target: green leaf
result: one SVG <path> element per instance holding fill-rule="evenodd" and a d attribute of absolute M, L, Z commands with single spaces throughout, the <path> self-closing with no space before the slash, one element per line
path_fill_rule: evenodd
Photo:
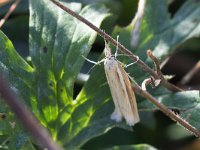
<path fill-rule="evenodd" d="M 145 10 L 143 18 L 140 29 L 141 29 L 140 34 L 139 42 L 138 46 L 136 50 L 131 49 L 130 42 L 131 38 L 129 33 L 133 30 L 134 22 L 125 28 L 121 28 L 117 27 L 114 32 L 114 35 L 119 34 L 122 43 L 142 59 L 142 60 L 147 62 L 146 49 L 152 49 L 155 56 L 162 58 L 170 53 L 179 45 L 190 38 L 194 37 L 199 36 L 200 30 L 199 19 L 200 7 L 200 3 L 190 0 L 186 1 L 184 4 L 174 16 L 173 18 L 170 18 L 167 11 L 167 6 L 166 1 L 159 1 L 159 4 L 152 0 L 147 1 Z M 183 118 L 187 118 L 189 122 L 197 128 L 200 129 L 198 123 L 200 121 L 197 116 L 199 108 L 198 105 L 200 104 L 198 91 L 189 91 L 177 93 L 172 93 L 162 88 L 158 88 L 157 90 L 150 90 L 151 93 L 162 103 L 171 108 L 177 109 L 181 111 L 181 115 Z M 146 77 L 139 67 L 132 67 L 127 71 L 134 75 L 135 79 L 138 81 L 143 81 Z M 142 109 L 148 109 L 154 106 L 148 101 L 143 98 L 139 97 L 138 100 L 138 107 Z M 122 38 L 126 36 L 128 38 Z M 150 105 L 145 105 L 148 103 Z"/>
<path fill-rule="evenodd" d="M 162 58 L 173 50 L 175 46 L 179 44 L 187 39 L 195 36 L 199 34 L 200 32 L 196 32 L 193 36 L 188 37 L 188 34 L 183 34 L 181 39 L 179 33 L 176 33 L 177 26 L 181 26 L 181 23 L 177 22 L 176 25 L 171 22 L 177 21 L 176 15 L 181 15 L 178 11 L 173 19 L 170 19 L 167 10 L 167 5 L 166 1 L 158 1 L 148 0 L 146 6 L 143 19 L 142 21 L 139 42 L 137 49 L 132 49 L 130 44 L 131 38 L 131 33 L 134 27 L 134 22 L 126 27 L 116 27 L 113 33 L 113 37 L 119 36 L 119 41 L 126 47 L 134 53 L 139 56 L 142 60 L 147 62 L 146 49 L 152 49 L 156 56 L 158 56 Z M 97 66 L 93 69 L 91 73 L 90 78 L 81 91 L 76 100 L 86 100 L 91 106 L 85 110 L 86 114 L 88 109 L 92 109 L 94 113 L 87 113 L 92 118 L 97 115 L 102 115 L 102 117 L 96 118 L 94 122 L 98 124 L 100 123 L 101 119 L 106 117 L 109 118 L 114 108 L 113 102 L 111 101 L 111 97 L 109 88 L 106 80 L 104 71 L 103 66 Z M 192 115 L 193 120 L 189 120 L 190 123 L 199 129 L 197 122 L 199 122 L 197 115 L 194 115 L 198 109 L 191 109 L 192 106 L 199 104 L 199 100 L 197 100 L 197 96 L 194 98 L 190 91 L 186 92 L 178 93 L 173 93 L 163 88 L 159 88 L 156 90 L 154 89 L 149 91 L 159 100 L 165 98 L 168 103 L 163 103 L 170 107 L 170 102 L 173 102 L 172 106 L 181 110 L 185 110 L 192 111 L 188 114 Z M 134 67 L 128 67 L 127 72 L 140 84 L 147 76 L 141 69 L 135 65 Z M 188 1 L 182 6 L 181 10 L 189 9 L 185 7 L 186 5 L 192 10 L 188 12 L 197 20 L 198 16 L 196 12 L 200 11 L 199 3 L 195 5 L 192 1 Z M 147 110 L 151 109 L 154 105 L 147 100 L 137 95 L 138 106 L 139 110 Z M 124 122 L 120 124 L 116 124 L 108 119 L 109 126 L 105 125 L 101 125 L 105 132 L 116 125 L 125 128 Z M 183 13 L 182 21 L 185 22 L 192 16 L 184 14 Z M 127 64 L 131 61 L 126 58 L 128 57 L 121 58 L 120 56 L 119 60 Z M 181 111 L 181 116 L 185 119 L 187 118 L 186 113 Z M 199 31 L 200 27 L 198 26 L 194 26 L 190 29 L 195 28 L 195 31 Z M 182 95 L 186 94 L 188 97 L 182 96 L 177 97 L 178 94 Z M 89 130 L 92 131 L 97 132 L 93 127 Z M 89 125 L 94 121 L 91 119 Z M 174 38 L 176 42 L 171 42 Z M 187 4 L 191 3 L 192 7 Z M 178 101 L 179 99 L 179 103 L 174 103 Z M 192 122 L 196 119 L 196 122 Z M 158 53 L 158 48 L 160 49 Z"/>
<path fill-rule="evenodd" d="M 173 18 L 170 18 L 168 11 L 167 5 L 166 1 L 160 1 L 158 2 L 151 0 L 146 1 L 146 6 L 144 11 L 144 15 L 140 27 L 140 34 L 139 41 L 138 45 L 136 49 L 131 48 L 130 42 L 131 40 L 131 33 L 134 27 L 134 21 L 128 26 L 124 28 L 116 27 L 113 34 L 113 38 L 117 36 L 115 35 L 119 35 L 119 41 L 124 45 L 142 60 L 152 65 L 152 62 L 147 58 L 146 51 L 149 49 L 151 49 L 157 58 L 161 59 L 173 52 L 175 48 L 190 38 L 194 37 L 198 37 L 200 32 L 200 27 L 199 23 L 200 21 L 199 17 L 200 9 L 200 3 L 195 1 L 191 0 L 186 1 L 176 14 L 175 14 Z M 141 69 L 136 66 L 128 68 L 130 69 L 126 69 L 133 74 L 135 78 L 142 77 L 144 80 L 144 73 Z M 126 64 L 127 63 L 131 62 L 129 61 L 126 60 Z"/>
<path fill-rule="evenodd" d="M 73 87 L 77 76 L 84 62 L 82 55 L 85 56 L 88 54 L 97 35 L 97 33 L 56 6 L 51 2 L 47 0 L 42 1 L 38 0 L 36 1 L 30 1 L 30 40 L 30 54 L 32 59 L 31 66 L 22 58 L 19 55 L 15 50 L 12 44 L 6 36 L 0 31 L 0 40 L 2 44 L 0 46 L 0 70 L 7 76 L 9 81 L 13 88 L 26 102 L 41 122 L 51 133 L 54 139 L 59 140 L 64 143 L 68 143 L 69 144 L 72 139 L 85 128 L 87 124 L 80 124 L 78 123 L 80 119 L 88 118 L 87 114 L 82 113 L 82 111 L 77 109 L 85 102 L 83 101 L 73 101 Z M 103 6 L 99 4 L 95 4 L 87 6 L 81 9 L 81 4 L 77 3 L 63 3 L 87 19 L 93 22 L 98 28 L 102 21 L 107 15 L 107 9 Z M 89 135 L 87 139 L 80 137 L 78 142 L 72 146 L 80 147 L 83 142 L 88 140 L 91 138 Z M 61 129 L 66 128 L 66 131 Z M 17 137 L 19 134 L 15 133 Z M 16 138 L 12 140 L 15 142 Z"/>
<path fill-rule="evenodd" d="M 54 138 L 68 148 L 78 149 L 86 142 L 92 138 L 105 133 L 110 129 L 117 126 L 130 130 L 133 128 L 127 126 L 125 122 L 119 123 L 110 120 L 110 115 L 114 109 L 108 85 L 106 81 L 103 65 L 97 66 L 93 69 L 89 80 L 84 86 L 74 101 L 74 96 L 73 89 L 76 78 L 84 62 L 82 55 L 87 56 L 96 37 L 97 33 L 56 6 L 50 0 L 30 0 L 30 20 L 29 31 L 30 53 L 32 61 L 30 65 L 17 53 L 9 39 L 0 31 L 0 71 L 4 73 L 8 78 L 11 86 L 21 97 L 38 118 L 44 127 L 48 129 Z M 166 1 L 162 1 L 156 2 L 152 0 L 148 0 L 141 26 L 140 38 L 138 47 L 134 50 L 130 47 L 131 35 L 134 26 L 134 22 L 125 28 L 116 27 L 113 34 L 114 38 L 119 33 L 121 43 L 131 50 L 143 60 L 147 62 L 146 50 L 150 48 L 154 51 L 155 55 L 162 58 L 166 55 L 173 51 L 175 47 L 190 38 L 199 35 L 200 29 L 198 15 L 200 9 L 199 4 L 192 0 L 188 0 L 175 15 L 173 19 L 168 16 Z M 152 92 L 160 102 L 166 104 L 168 107 L 178 109 L 182 117 L 187 119 L 193 125 L 199 129 L 198 121 L 199 123 L 199 100 L 197 91 L 193 91 L 174 93 L 159 88 Z M 94 24 L 99 27 L 103 19 L 107 16 L 105 7 L 99 4 L 89 5 L 83 8 L 79 3 L 62 3 L 66 5 L 76 12 L 83 16 Z M 130 67 L 127 72 L 134 76 L 139 83 L 147 76 L 137 67 Z M 156 107 L 143 98 L 139 97 L 137 98 L 139 109 L 154 109 Z M 21 139 L 19 146 L 26 147 L 27 139 Z M 146 146 L 132 146 L 140 150 Z M 185 26 L 189 27 L 184 32 L 180 32 Z M 122 58 L 122 62 L 129 62 L 126 58 Z M 17 133 L 16 137 L 21 135 Z M 21 129 L 16 132 L 20 133 Z M 16 138 L 12 141 L 16 142 Z M 129 146 L 123 147 L 128 148 Z"/>
<path fill-rule="evenodd" d="M 24 99 L 27 105 L 31 106 L 34 102 L 34 94 L 32 91 L 32 86 L 33 76 L 32 74 L 34 70 L 33 69 L 16 51 L 13 46 L 10 40 L 5 36 L 1 30 L 0 33 L 0 40 L 2 44 L 0 46 L 0 72 L 4 72 L 2 73 L 6 76 L 10 83 L 11 88 L 19 95 Z"/>
<path fill-rule="evenodd" d="M 13 135 L 9 137 L 9 141 L 10 141 L 8 145 L 8 148 L 14 150 L 21 150 L 23 146 L 24 147 L 26 145 L 30 137 L 25 133 L 21 131 L 17 132 L 16 131 L 14 135 L 13 133 Z"/>
<path fill-rule="evenodd" d="M 31 141 L 27 141 L 29 142 L 25 142 L 27 143 L 23 145 L 23 148 L 22 146 L 20 150 L 36 150 L 36 147 L 35 149 Z"/>
<path fill-rule="evenodd" d="M 178 110 L 180 113 L 179 115 L 183 118 L 193 126 L 200 130 L 200 124 L 199 126 L 200 118 L 198 117 L 200 114 L 200 100 L 199 91 L 184 91 L 186 92 L 181 92 L 173 93 L 157 96 L 156 99 L 161 103 L 172 109 Z M 144 101 L 139 104 L 139 106 L 144 108 L 148 108 L 153 110 L 157 109 L 153 104 L 148 101 Z"/>
<path fill-rule="evenodd" d="M 2 147 L 1 148 L 16 150 L 21 150 L 22 146 L 23 148 L 24 146 L 30 138 L 27 134 L 23 131 L 22 130 L 21 124 L 17 121 L 16 117 L 10 111 L 3 101 L 1 99 L 0 104 L 0 110 L 1 116 L 3 113 L 4 117 L 2 118 L 0 118 L 0 134 Z"/>
<path fill-rule="evenodd" d="M 71 140 L 83 132 L 84 129 L 87 128 L 89 118 L 88 114 L 84 113 L 85 110 L 89 112 L 95 110 L 88 109 L 89 107 L 88 103 L 84 100 L 73 100 L 73 88 L 75 80 L 84 62 L 83 56 L 87 56 L 96 37 L 97 33 L 84 24 L 80 22 L 56 6 L 51 2 L 47 0 L 42 1 L 38 0 L 36 1 L 30 1 L 30 52 L 35 72 L 34 73 L 34 80 L 32 85 L 34 85 L 37 102 L 37 106 L 42 117 L 41 119 L 44 126 L 48 128 L 52 134 L 53 138 L 59 140 L 63 143 L 67 143 L 66 146 L 71 145 L 79 148 L 83 143 L 91 138 L 90 136 L 85 137 L 79 136 L 75 143 L 71 142 Z M 88 20 L 92 21 L 96 26 L 100 26 L 103 19 L 107 16 L 105 7 L 99 4 L 88 5 L 81 10 L 81 4 L 77 3 L 62 3 L 76 12 Z M 95 128 L 93 124 L 91 128 Z"/>

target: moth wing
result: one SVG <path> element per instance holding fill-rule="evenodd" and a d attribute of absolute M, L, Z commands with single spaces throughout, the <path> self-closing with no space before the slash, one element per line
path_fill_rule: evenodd
<path fill-rule="evenodd" d="M 138 122 L 140 121 L 139 116 L 137 106 L 135 95 L 133 89 L 132 89 L 130 81 L 128 76 L 124 69 L 122 68 L 120 64 L 118 64 L 117 71 L 118 74 L 120 79 L 119 78 L 121 86 L 121 90 L 123 90 L 124 95 L 120 101 L 120 109 L 127 123 L 128 124 L 132 126 Z"/>
<path fill-rule="evenodd" d="M 122 113 L 120 109 L 120 104 L 122 99 L 123 93 L 121 89 L 121 84 L 119 82 L 119 77 L 117 73 L 117 68 L 118 66 L 117 61 L 113 61 L 114 65 L 111 68 L 108 66 L 103 67 L 105 68 L 105 72 L 108 84 L 109 84 L 110 89 L 112 97 L 115 107 L 115 109 L 111 116 L 111 119 L 116 121 L 119 122 L 121 121 L 123 117 Z M 106 62 L 105 63 L 106 65 Z"/>

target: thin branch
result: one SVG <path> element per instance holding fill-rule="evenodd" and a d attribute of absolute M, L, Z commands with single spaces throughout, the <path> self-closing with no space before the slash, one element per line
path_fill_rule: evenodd
<path fill-rule="evenodd" d="M 156 72 L 154 72 L 158 75 L 155 77 L 156 76 L 152 76 L 155 82 L 156 82 L 159 84 L 161 83 L 163 86 L 167 84 L 167 85 L 171 87 L 167 89 L 178 89 L 178 91 L 183 91 L 182 89 L 178 87 L 173 84 L 170 84 L 164 77 L 161 71 L 160 67 L 160 63 L 158 59 L 154 56 L 151 50 L 147 50 L 147 54 L 149 58 L 150 57 L 154 63 L 155 65 Z M 157 82 L 158 80 L 160 82 Z M 155 85 L 157 86 L 156 83 Z"/>
<path fill-rule="evenodd" d="M 197 62 L 195 66 L 184 76 L 180 82 L 180 84 L 185 85 L 186 84 L 191 80 L 195 73 L 197 73 L 200 69 L 200 61 L 198 62 Z"/>
<path fill-rule="evenodd" d="M 47 131 L 42 127 L 33 115 L 23 104 L 15 93 L 9 88 L 8 83 L 4 80 L 2 76 L 0 76 L 0 95 L 11 109 L 19 119 L 27 130 L 27 131 L 31 133 L 34 138 L 46 148 L 49 150 L 62 150 L 51 138 L 51 137 Z"/>
<path fill-rule="evenodd" d="M 120 51 L 128 56 L 129 56 L 129 58 L 135 62 L 136 61 L 137 61 L 136 64 L 142 69 L 146 72 L 147 72 L 151 75 L 155 77 L 153 78 L 158 78 L 158 75 L 149 67 L 142 61 L 139 59 L 138 61 L 138 56 L 135 55 L 130 51 L 122 45 L 119 43 L 109 35 L 103 31 L 81 16 L 65 6 L 58 1 L 54 0 L 51 0 L 53 3 L 65 11 L 69 14 L 76 18 L 80 21 L 84 23 L 94 30 L 102 37 L 111 43 L 115 46 L 117 47 L 117 44 Z M 168 82 L 165 80 L 164 79 L 161 83 L 163 86 L 172 91 L 181 91 L 181 89 Z"/>
<path fill-rule="evenodd" d="M 11 14 L 16 8 L 20 1 L 21 0 L 16 0 L 11 6 L 6 14 L 3 19 L 0 20 L 0 29 L 2 27 L 5 22 Z"/>
<path fill-rule="evenodd" d="M 155 57 L 150 49 L 148 50 L 147 51 L 147 55 L 150 59 L 151 58 L 155 65 L 156 72 L 158 75 L 160 79 L 164 77 L 163 76 L 160 68 L 160 64 L 159 60 Z"/>
<path fill-rule="evenodd" d="M 156 78 L 156 79 L 160 77 L 150 68 L 142 61 L 140 60 L 141 59 L 137 60 L 138 58 L 137 56 L 133 54 L 127 49 L 122 45 L 115 40 L 110 36 L 87 20 L 79 15 L 75 13 L 75 12 L 61 4 L 61 3 L 55 0 L 51 0 L 52 2 L 65 11 L 71 15 L 87 25 L 94 30 L 102 37 L 111 43 L 115 46 L 118 46 L 119 50 L 128 56 L 134 61 L 138 61 L 135 63 L 140 66 L 145 72 L 147 72 Z M 142 96 L 148 99 L 164 112 L 167 115 L 174 120 L 175 120 L 180 124 L 186 128 L 190 131 L 195 135 L 199 137 L 200 137 L 200 132 L 195 128 L 191 126 L 191 125 L 181 118 L 173 113 L 173 112 L 163 105 L 161 104 L 155 99 L 147 92 L 142 90 L 137 84 L 138 83 L 134 82 L 133 89 Z M 181 89 L 168 82 L 165 80 L 164 80 L 160 83 L 164 86 L 170 90 L 175 91 L 181 91 Z"/>
<path fill-rule="evenodd" d="M 10 2 L 12 0 L 0 0 L 0 6 L 6 5 L 5 4 Z"/>
<path fill-rule="evenodd" d="M 142 21 L 143 16 L 145 8 L 146 0 L 140 0 L 138 3 L 138 9 L 134 19 L 133 22 L 135 22 L 133 32 L 132 30 L 131 41 L 131 45 L 134 49 L 135 48 L 137 47 L 140 34 L 140 25 Z"/>
<path fill-rule="evenodd" d="M 132 81 L 132 87 L 135 92 L 149 100 L 155 105 L 165 114 L 170 117 L 170 118 L 178 123 L 182 126 L 184 127 L 196 136 L 199 137 L 200 137 L 200 131 L 196 129 L 196 128 L 191 125 L 186 121 L 179 116 L 175 114 L 169 109 L 164 105 L 160 103 L 150 94 L 146 91 L 142 90 L 138 84 L 133 80 Z"/>
<path fill-rule="evenodd" d="M 146 86 L 152 82 L 151 78 L 147 78 L 149 79 L 145 79 L 142 83 L 141 86 L 142 90 L 146 91 Z"/>

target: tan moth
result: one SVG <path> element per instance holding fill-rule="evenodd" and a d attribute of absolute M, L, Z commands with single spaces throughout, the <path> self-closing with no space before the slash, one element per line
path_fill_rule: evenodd
<path fill-rule="evenodd" d="M 132 89 L 130 81 L 128 75 L 123 68 L 120 63 L 116 60 L 117 52 L 117 50 L 115 54 L 116 55 L 112 55 L 111 50 L 105 40 L 105 58 L 99 62 L 95 62 L 88 59 L 84 57 L 86 60 L 90 62 L 95 64 L 99 64 L 104 61 L 104 67 L 106 76 L 110 89 L 114 104 L 115 108 L 113 113 L 111 115 L 111 119 L 117 122 L 118 122 L 122 121 L 123 117 L 125 119 L 127 124 L 131 126 L 133 126 L 140 121 L 139 115 L 138 112 L 136 100 L 134 92 Z M 118 45 L 117 48 L 118 50 Z"/>
<path fill-rule="evenodd" d="M 127 124 L 131 126 L 132 126 L 139 122 L 140 121 L 137 106 L 135 95 L 133 90 L 132 89 L 131 84 L 129 78 L 127 74 L 121 65 L 116 59 L 116 55 L 114 56 L 112 55 L 111 50 L 105 40 L 105 54 L 104 67 L 106 76 L 110 89 L 112 97 L 114 102 L 115 108 L 114 112 L 111 115 L 111 119 L 117 121 L 115 122 L 120 122 L 123 118 L 125 119 Z"/>

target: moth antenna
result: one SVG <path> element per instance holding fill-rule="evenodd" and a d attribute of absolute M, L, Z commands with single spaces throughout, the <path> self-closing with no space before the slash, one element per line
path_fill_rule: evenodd
<path fill-rule="evenodd" d="M 96 65 L 97 65 L 98 62 L 93 61 L 89 59 L 82 55 L 83 58 L 87 61 Z"/>

